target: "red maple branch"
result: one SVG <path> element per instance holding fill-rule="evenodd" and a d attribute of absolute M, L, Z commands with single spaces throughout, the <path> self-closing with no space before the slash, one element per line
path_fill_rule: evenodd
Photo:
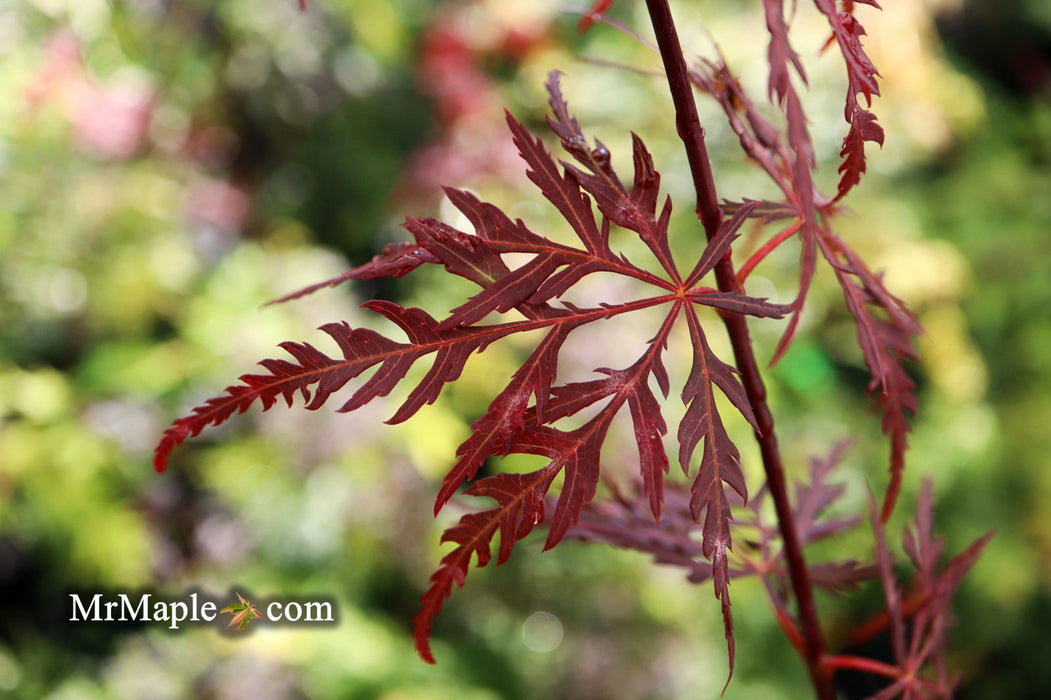
<path fill-rule="evenodd" d="M 830 674 L 822 669 L 821 662 L 825 654 L 825 645 L 817 614 L 812 587 L 798 535 L 795 529 L 785 476 L 771 414 L 766 401 L 766 392 L 755 357 L 746 321 L 739 314 L 724 314 L 724 319 L 740 374 L 757 423 L 756 434 L 786 553 L 792 587 L 797 603 L 804 644 L 805 659 L 819 700 L 831 700 L 835 697 Z M 705 143 L 705 133 L 699 119 L 684 55 L 667 0 L 647 0 L 647 5 L 664 65 L 675 109 L 678 134 L 684 142 L 695 188 L 698 216 L 710 241 L 716 234 L 722 221 L 711 167 Z M 728 254 L 715 267 L 716 279 L 721 292 L 739 291 L 731 260 Z"/>

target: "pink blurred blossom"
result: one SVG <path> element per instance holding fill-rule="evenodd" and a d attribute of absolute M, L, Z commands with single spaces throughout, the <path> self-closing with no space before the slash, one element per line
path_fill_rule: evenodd
<path fill-rule="evenodd" d="M 35 116 L 46 106 L 53 104 L 58 106 L 73 129 L 75 145 L 80 151 L 100 159 L 121 160 L 133 157 L 145 147 L 155 104 L 155 94 L 144 71 L 138 69 L 119 75 L 108 85 L 102 85 L 89 72 L 82 59 L 79 41 L 69 29 L 58 29 L 50 36 L 45 45 L 43 61 L 25 95 L 30 116 Z"/>
<path fill-rule="evenodd" d="M 251 209 L 251 198 L 244 188 L 229 182 L 212 178 L 202 178 L 190 185 L 186 193 L 184 208 L 185 215 L 191 224 L 197 227 L 229 234 L 239 233 L 246 222 Z"/>
<path fill-rule="evenodd" d="M 408 199 L 436 192 L 441 184 L 468 182 L 481 176 L 506 176 L 518 171 L 517 154 L 507 134 L 503 117 L 503 101 L 497 84 L 484 66 L 491 60 L 520 62 L 547 41 L 548 28 L 545 24 L 526 28 L 502 23 L 496 15 L 481 15 L 491 22 L 482 30 L 465 20 L 468 6 L 455 6 L 437 14 L 425 31 L 416 73 L 421 90 L 431 97 L 440 130 L 439 136 L 416 154 L 399 189 L 399 198 Z"/>

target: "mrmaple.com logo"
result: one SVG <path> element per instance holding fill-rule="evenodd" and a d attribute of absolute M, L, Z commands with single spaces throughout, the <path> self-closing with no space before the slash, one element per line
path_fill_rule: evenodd
<path fill-rule="evenodd" d="M 172 630 L 178 630 L 185 624 L 197 625 L 224 622 L 227 629 L 246 630 L 254 621 L 302 625 L 335 624 L 336 610 L 333 601 L 315 598 L 307 600 L 275 599 L 254 602 L 238 593 L 234 593 L 232 602 L 205 596 L 195 591 L 176 599 L 162 598 L 153 592 L 69 593 L 70 623 L 160 623 Z"/>

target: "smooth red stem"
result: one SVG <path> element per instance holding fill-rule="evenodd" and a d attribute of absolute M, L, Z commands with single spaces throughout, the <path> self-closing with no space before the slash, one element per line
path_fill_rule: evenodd
<path fill-rule="evenodd" d="M 900 668 L 888 664 L 864 657 L 849 655 L 831 655 L 825 657 L 822 665 L 830 672 L 847 669 L 882 676 L 893 679 L 901 678 L 902 673 Z"/>
<path fill-rule="evenodd" d="M 798 606 L 799 626 L 803 641 L 803 654 L 818 700 L 835 700 L 835 693 L 832 681 L 832 669 L 822 665 L 826 655 L 825 644 L 817 613 L 813 591 L 791 509 L 787 483 L 774 428 L 773 418 L 767 405 L 765 388 L 753 349 L 745 316 L 738 314 L 722 314 L 738 369 L 758 426 L 756 435 L 785 550 L 791 586 Z M 677 131 L 684 144 L 695 188 L 698 217 L 709 241 L 716 235 L 723 218 L 718 202 L 713 175 L 705 143 L 705 133 L 699 119 L 685 59 L 667 0 L 647 0 L 647 6 L 665 69 L 675 110 Z M 714 269 L 719 290 L 726 292 L 739 290 L 732 262 L 728 255 Z"/>
<path fill-rule="evenodd" d="M 770 253 L 774 250 L 786 240 L 797 233 L 802 227 L 802 219 L 797 219 L 795 222 L 769 240 L 745 262 L 736 274 L 736 282 L 739 287 L 743 288 L 745 281 L 755 267 Z"/>

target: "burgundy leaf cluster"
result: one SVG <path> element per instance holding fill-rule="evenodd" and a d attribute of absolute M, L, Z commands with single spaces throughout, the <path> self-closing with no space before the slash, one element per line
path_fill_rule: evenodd
<path fill-rule="evenodd" d="M 698 312 L 701 307 L 757 317 L 781 318 L 789 308 L 738 292 L 721 292 L 699 284 L 727 253 L 751 206 L 743 207 L 726 222 L 688 273 L 681 273 L 667 245 L 672 201 L 659 195 L 660 177 L 641 138 L 633 138 L 634 175 L 626 186 L 612 169 L 608 150 L 600 142 L 589 147 L 560 92 L 557 72 L 548 81 L 552 112 L 548 123 L 577 164 L 556 162 L 539 139 L 508 114 L 507 123 L 530 179 L 571 228 L 580 244 L 574 247 L 553 241 L 464 190 L 446 189 L 447 196 L 475 227 L 471 235 L 436 219 L 407 219 L 405 226 L 416 242 L 390 245 L 370 263 L 286 297 L 293 298 L 347 279 L 405 275 L 424 263 L 443 265 L 446 271 L 476 283 L 481 290 L 439 321 L 422 310 L 374 300 L 363 306 L 397 324 L 407 338 L 398 342 L 371 330 L 336 322 L 322 327 L 341 350 L 335 358 L 306 343 L 283 343 L 292 360 L 271 359 L 261 362 L 266 374 L 250 374 L 169 427 L 156 450 L 155 467 L 162 471 L 172 448 L 209 425 L 217 425 L 257 402 L 267 411 L 281 398 L 290 406 L 297 394 L 311 410 L 368 370 L 375 370 L 337 410 L 347 413 L 397 388 L 417 360 L 433 354 L 431 367 L 387 422 L 400 423 L 437 399 L 445 383 L 457 379 L 471 355 L 518 332 L 543 331 L 543 338 L 472 428 L 436 498 L 436 513 L 493 455 L 530 454 L 549 460 L 546 466 L 530 474 L 498 474 L 472 482 L 465 495 L 494 498 L 499 507 L 465 516 L 441 538 L 456 545 L 435 572 L 416 621 L 416 643 L 422 657 L 433 661 L 428 645 L 429 629 L 454 585 L 462 585 L 473 560 L 481 567 L 489 561 L 491 539 L 500 532 L 499 564 L 510 555 L 512 544 L 546 521 L 546 548 L 554 547 L 579 520 L 581 509 L 594 499 L 601 474 L 601 449 L 615 415 L 625 408 L 633 425 L 643 487 L 652 517 L 660 519 L 668 460 L 663 439 L 668 430 L 655 389 L 665 398 L 671 389 L 662 358 L 674 325 L 682 319 L 693 345 L 693 365 L 681 394 L 687 410 L 677 429 L 680 467 L 690 474 L 696 449 L 701 451 L 688 507 L 695 521 L 703 521 L 701 554 L 711 562 L 716 591 L 723 603 L 728 639 L 732 628 L 727 584 L 731 541 L 728 487 L 744 500 L 747 492 L 736 446 L 730 440 L 715 402 L 721 392 L 753 426 L 756 419 L 734 369 L 711 351 Z M 560 350 L 571 333 L 590 324 L 658 306 L 666 313 L 634 363 L 624 368 L 595 367 L 596 380 L 556 384 Z M 627 302 L 584 308 L 554 301 L 586 276 L 601 272 L 631 278 L 649 293 Z M 611 232 L 617 229 L 639 236 L 664 274 L 651 273 L 614 250 Z M 557 424 L 597 404 L 601 408 L 579 428 L 567 429 Z M 547 515 L 544 501 L 555 477 L 563 475 L 562 488 Z M 511 270 L 502 256 L 513 253 L 528 255 L 530 260 Z M 488 317 L 513 313 L 518 319 L 486 324 Z"/>
<path fill-rule="evenodd" d="M 768 90 L 771 98 L 781 109 L 786 125 L 780 130 L 762 113 L 731 72 L 724 59 L 703 61 L 689 76 L 695 85 L 718 101 L 745 154 L 762 168 L 783 193 L 783 199 L 723 203 L 726 211 L 735 213 L 750 205 L 750 216 L 764 223 L 787 222 L 739 267 L 737 282 L 744 287 L 750 272 L 778 247 L 797 237 L 800 242 L 799 288 L 790 319 L 771 363 L 778 361 L 789 346 L 797 328 L 820 255 L 842 287 L 847 309 L 854 319 L 860 348 L 872 379 L 868 390 L 883 413 L 882 428 L 890 439 L 891 484 L 884 499 L 883 518 L 888 519 L 899 493 L 911 416 L 916 410 L 915 386 L 904 368 L 905 361 L 916 358 L 911 339 L 921 331 L 915 315 L 886 288 L 880 276 L 870 270 L 859 255 L 832 229 L 830 219 L 836 212 L 836 203 L 858 182 L 866 169 L 864 141 L 883 142 L 883 132 L 872 113 L 858 104 L 857 95 L 862 93 L 868 102 L 878 93 L 877 72 L 860 45 L 864 30 L 850 11 L 837 12 L 832 0 L 816 0 L 816 4 L 829 23 L 848 72 L 847 120 L 851 125 L 844 143 L 837 196 L 821 195 L 814 182 L 814 150 L 806 116 L 792 74 L 805 84 L 807 74 L 790 43 L 781 0 L 763 0 L 770 40 L 768 53 L 771 69 Z M 879 7 L 870 0 L 864 3 Z"/>
<path fill-rule="evenodd" d="M 263 372 L 250 374 L 171 424 L 156 447 L 154 466 L 161 472 L 177 444 L 258 404 L 264 410 L 299 398 L 312 411 L 352 384 L 338 411 L 350 412 L 392 392 L 408 391 L 388 423 L 403 422 L 438 399 L 447 383 L 457 381 L 471 357 L 499 341 L 523 334 L 538 338 L 528 355 L 473 423 L 436 495 L 435 515 L 458 493 L 490 502 L 444 531 L 442 542 L 452 545 L 431 577 L 415 621 L 414 639 L 420 656 L 433 663 L 429 640 L 435 617 L 472 567 L 507 561 L 516 543 L 538 528 L 546 531 L 545 550 L 569 539 L 596 541 L 647 553 L 659 564 L 681 567 L 693 583 L 710 581 L 721 608 L 732 676 L 735 652 L 729 583 L 736 578 L 755 575 L 763 582 L 778 622 L 807 665 L 817 698 L 832 698 L 834 672 L 851 668 L 881 675 L 893 683 L 877 697 L 947 696 L 954 683 L 943 658 L 952 594 L 991 536 L 985 536 L 939 570 L 942 545 L 932 534 L 930 487 L 925 487 L 904 547 L 917 572 L 904 590 L 894 580 L 884 532 L 900 490 L 911 417 L 917 410 L 916 388 L 904 365 L 916 357 L 911 341 L 920 330 L 916 317 L 833 229 L 830 219 L 866 170 L 865 143 L 883 144 L 884 134 L 870 108 L 879 75 L 861 46 L 864 30 L 853 14 L 853 2 L 814 1 L 842 55 L 848 81 L 837 194 L 824 196 L 816 183 L 814 147 L 799 88 L 808 81 L 802 60 L 792 45 L 783 0 L 761 0 L 769 42 L 767 99 L 780 114 L 780 126 L 747 94 L 721 56 L 687 67 L 667 0 L 647 0 L 697 198 L 695 209 L 704 234 L 695 259 L 683 267 L 669 246 L 672 205 L 644 140 L 632 133 L 632 173 L 627 180 L 615 171 L 608 147 L 585 136 L 561 92 L 559 72 L 550 73 L 548 127 L 568 157 L 556 160 L 540 137 L 507 113 L 506 124 L 528 178 L 564 222 L 568 238 L 548 237 L 463 189 L 444 188 L 447 197 L 472 226 L 469 233 L 434 218 L 407 218 L 404 226 L 414 240 L 389 245 L 372 261 L 279 299 L 284 302 L 353 279 L 402 277 L 427 264 L 476 284 L 478 291 L 437 319 L 427 311 L 375 299 L 362 306 L 400 328 L 398 339 L 342 322 L 322 326 L 339 351 L 331 355 L 307 343 L 283 342 L 288 358 L 262 360 Z M 747 318 L 788 319 L 772 360 L 776 362 L 792 343 L 821 259 L 840 285 L 890 446 L 890 481 L 879 514 L 873 505 L 876 560 L 806 561 L 804 547 L 853 527 L 861 520 L 835 512 L 844 487 L 831 481 L 846 444 L 811 464 L 807 480 L 790 489 L 748 329 Z M 827 651 L 812 591 L 844 592 L 875 576 L 886 590 L 886 610 L 856 632 L 859 637 L 889 629 L 894 641 L 894 665 Z M 746 156 L 759 166 L 781 191 L 779 197 L 719 203 L 694 100 L 694 88 L 719 103 Z M 627 366 L 607 366 L 597 348 L 590 379 L 559 381 L 564 346 L 578 330 L 629 315 L 636 319 L 638 352 Z M 799 288 L 792 303 L 784 306 L 746 293 L 749 275 L 773 250 L 795 239 L 799 248 Z M 603 447 L 618 414 L 631 424 L 637 455 L 637 480 L 628 488 L 607 477 L 612 497 L 596 500 L 599 482 L 611 472 Z M 727 404 L 754 430 L 767 480 L 751 493 L 719 405 Z M 567 300 L 580 281 L 599 273 L 627 279 L 637 293 L 627 300 L 581 307 Z M 677 392 L 684 408 L 676 426 L 668 426 L 666 402 L 674 386 L 664 362 L 675 327 L 685 328 L 691 364 Z M 478 475 L 488 460 L 515 455 L 537 456 L 544 465 L 530 472 Z M 711 309 L 730 339 L 732 359 L 715 355 L 703 309 Z M 754 226 L 761 244 L 735 269 L 734 242 L 743 226 Z M 582 14 L 581 30 L 603 21 L 613 1 L 600 0 Z M 673 442 L 689 487 L 671 480 L 667 443 Z M 646 248 L 646 263 L 628 259 L 623 242 L 637 238 Z M 417 361 L 430 364 L 419 380 L 407 380 Z"/>
<path fill-rule="evenodd" d="M 995 531 L 987 532 L 943 565 L 943 541 L 933 534 L 933 515 L 932 484 L 928 478 L 921 488 L 915 520 L 903 535 L 903 548 L 914 570 L 907 584 L 901 585 L 897 580 L 884 526 L 871 497 L 869 501 L 876 546 L 876 566 L 885 597 L 885 610 L 854 630 L 850 640 L 852 645 L 860 644 L 880 633 L 889 633 L 893 654 L 893 664 L 847 654 L 831 656 L 826 660 L 828 668 L 860 671 L 885 679 L 884 687 L 872 696 L 871 700 L 952 698 L 961 676 L 950 671 L 947 659 L 948 632 L 953 621 L 951 608 L 953 597 L 964 576 L 976 563 L 984 548 L 995 535 Z"/>

